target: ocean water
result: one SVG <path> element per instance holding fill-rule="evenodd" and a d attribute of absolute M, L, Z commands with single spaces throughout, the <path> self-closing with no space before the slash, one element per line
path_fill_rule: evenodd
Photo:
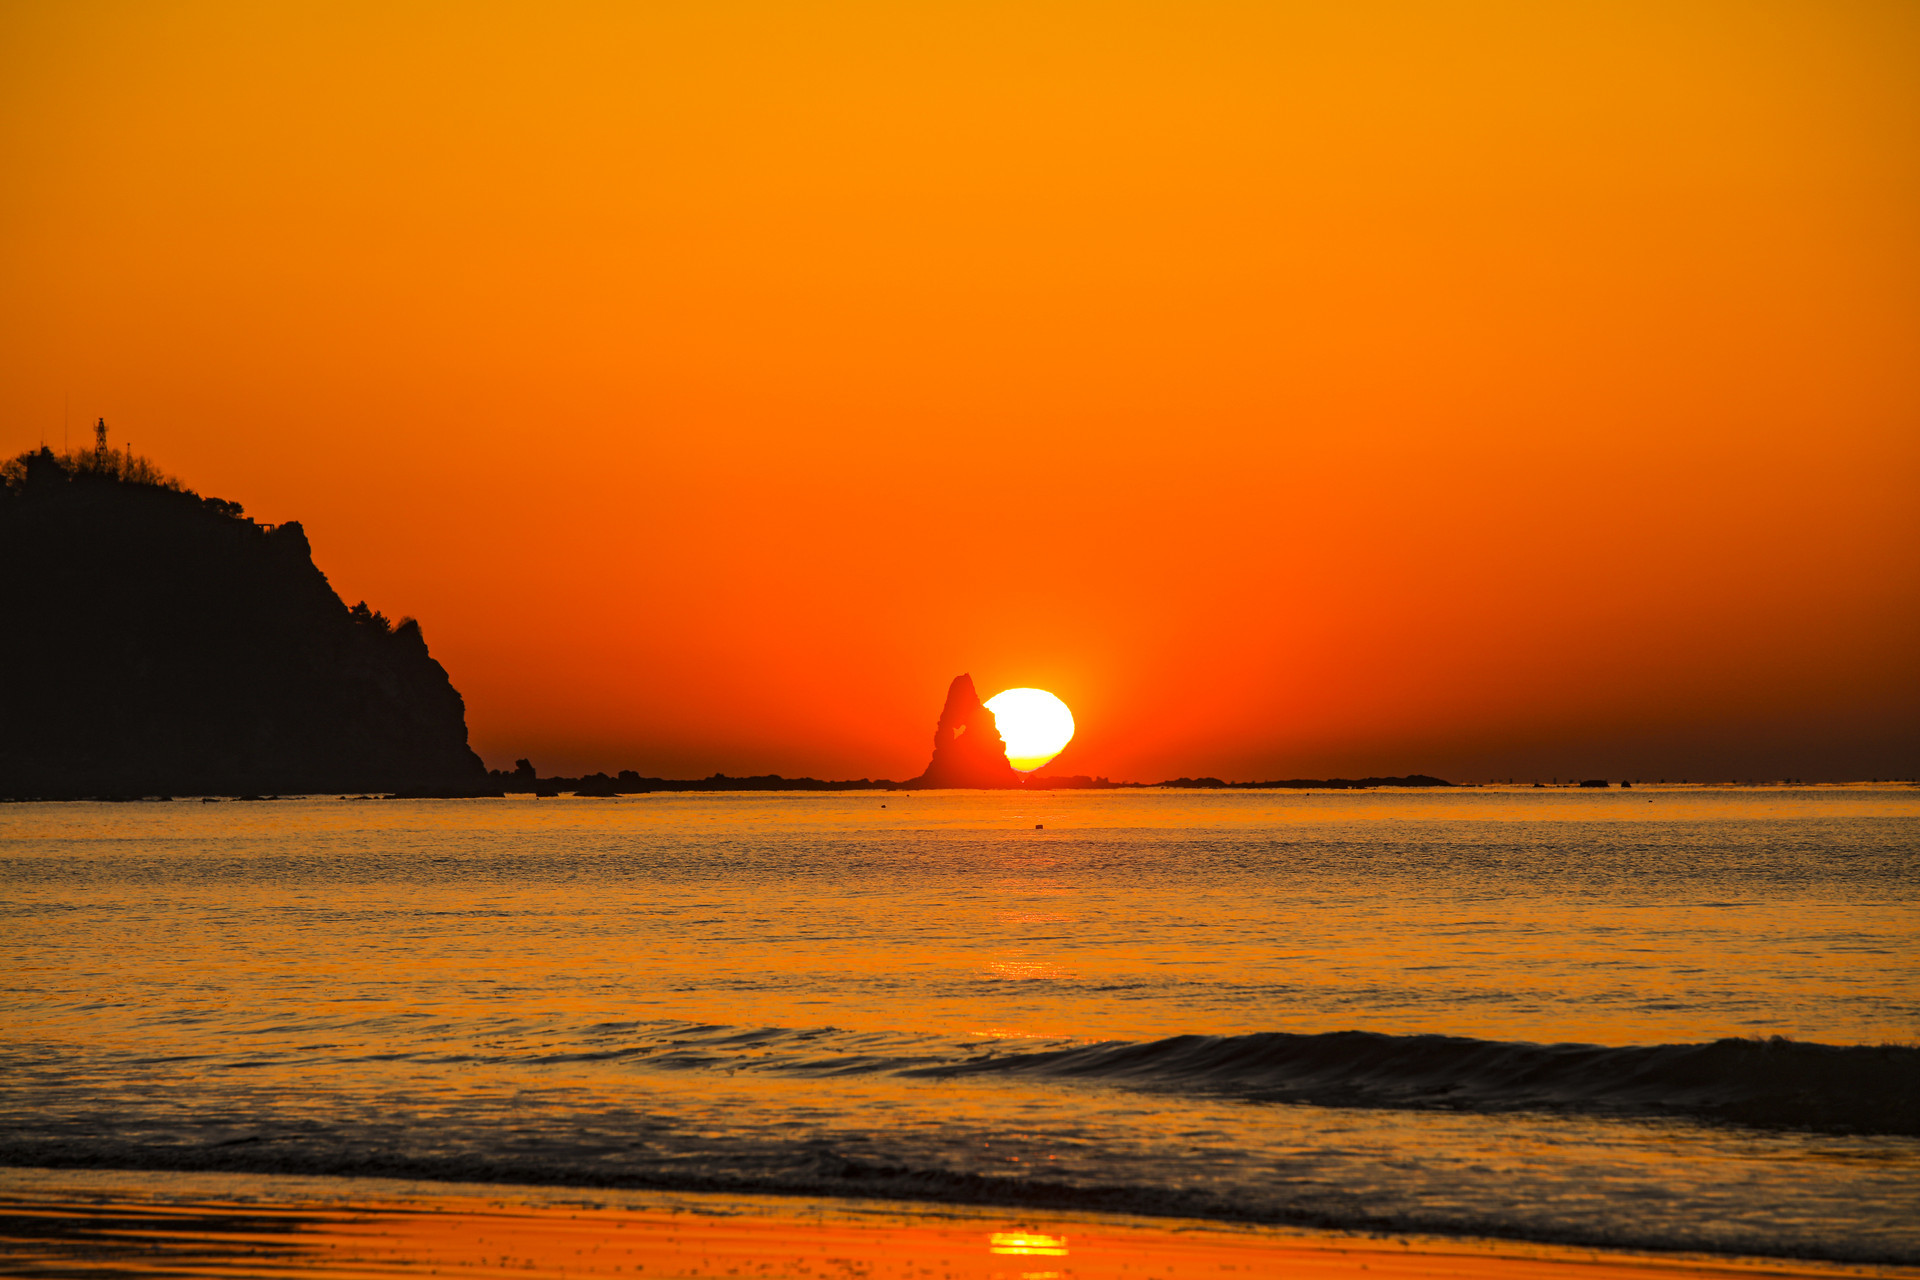
<path fill-rule="evenodd" d="M 1920 791 L 1855 787 L 1325 793 L 897 793 L 658 795 L 612 799 L 0 805 L 0 1164 L 887 1197 L 1884 1262 L 1920 1260 Z"/>

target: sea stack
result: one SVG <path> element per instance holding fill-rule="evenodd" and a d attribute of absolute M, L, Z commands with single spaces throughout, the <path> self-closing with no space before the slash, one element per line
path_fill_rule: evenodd
<path fill-rule="evenodd" d="M 1023 785 L 1020 775 L 1011 767 L 994 715 L 982 704 L 970 674 L 962 674 L 953 680 L 935 734 L 932 759 L 925 773 L 903 785 L 915 788 L 1015 788 Z"/>

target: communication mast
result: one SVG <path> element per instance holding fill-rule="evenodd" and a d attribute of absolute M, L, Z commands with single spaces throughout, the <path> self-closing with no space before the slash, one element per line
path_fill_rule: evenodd
<path fill-rule="evenodd" d="M 97 420 L 94 430 L 96 440 L 95 453 L 97 463 L 104 464 L 107 454 L 107 425 L 102 417 Z"/>

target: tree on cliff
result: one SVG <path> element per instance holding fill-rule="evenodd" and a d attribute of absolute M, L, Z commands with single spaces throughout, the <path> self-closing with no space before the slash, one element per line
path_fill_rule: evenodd
<path fill-rule="evenodd" d="M 263 526 L 241 516 L 240 504 L 200 498 L 128 451 L 97 449 L 58 457 L 45 448 L 0 464 L 0 593 L 8 615 L 0 633 L 0 670 L 6 682 L 0 725 L 0 795 L 39 796 L 396 790 L 471 792 L 486 787 L 484 766 L 468 746 L 463 702 L 411 619 L 395 626 L 363 604 L 350 611 L 315 565 L 299 523 Z"/>

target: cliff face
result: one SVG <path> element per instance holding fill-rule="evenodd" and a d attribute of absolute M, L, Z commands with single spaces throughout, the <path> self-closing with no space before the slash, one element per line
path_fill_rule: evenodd
<path fill-rule="evenodd" d="M 983 705 L 969 674 L 963 674 L 953 681 L 935 733 L 933 757 L 925 774 L 902 785 L 918 788 L 1002 788 L 1022 786 L 1020 776 L 1012 768 L 1005 753 L 1005 745 L 992 712 Z"/>
<path fill-rule="evenodd" d="M 18 459 L 0 490 L 0 673 L 0 796 L 61 796 L 405 790 L 468 793 L 487 789 L 485 767 L 467 745 L 464 704 L 412 621 L 393 627 L 363 604 L 350 611 L 313 563 L 304 530 L 295 522 L 268 529 L 242 517 L 238 505 L 65 466 L 45 451 Z"/>

